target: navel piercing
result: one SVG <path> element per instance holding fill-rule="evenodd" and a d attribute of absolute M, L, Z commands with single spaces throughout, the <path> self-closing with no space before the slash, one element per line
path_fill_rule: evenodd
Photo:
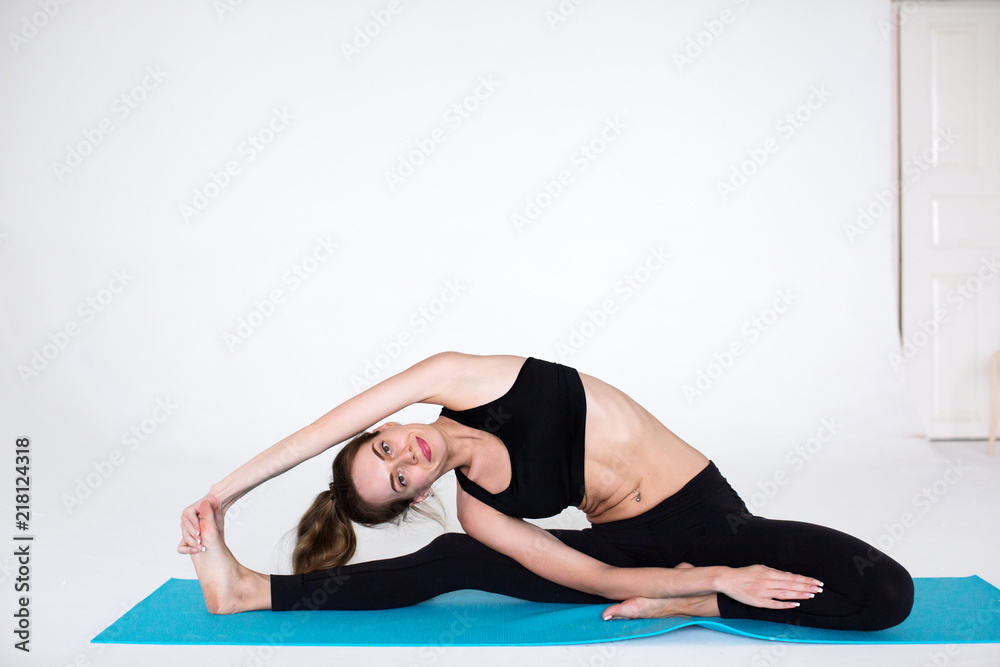
<path fill-rule="evenodd" d="M 636 496 L 635 501 L 638 502 L 641 500 L 641 495 L 638 491 L 637 489 L 633 489 L 632 493 L 637 495 Z"/>

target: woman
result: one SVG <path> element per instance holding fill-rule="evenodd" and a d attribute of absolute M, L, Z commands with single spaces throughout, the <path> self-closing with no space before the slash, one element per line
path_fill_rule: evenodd
<path fill-rule="evenodd" d="M 765 620 L 839 629 L 876 630 L 896 625 L 908 616 L 913 600 L 913 579 L 899 564 L 858 539 L 823 526 L 753 517 L 710 460 L 679 438 L 624 393 L 597 379 L 559 364 L 507 355 L 479 356 L 447 352 L 433 356 L 359 394 L 241 466 L 182 514 L 181 553 L 191 553 L 210 612 L 230 613 L 252 609 L 368 609 L 404 606 L 458 588 L 475 588 L 538 601 L 585 602 L 625 601 L 608 607 L 603 617 L 716 616 Z M 335 458 L 330 487 L 319 494 L 300 522 L 294 575 L 264 575 L 240 566 L 223 543 L 223 511 L 248 490 L 415 402 L 444 406 L 433 424 L 384 424 L 354 437 Z M 453 469 L 458 479 L 457 515 L 467 534 L 446 534 L 409 556 L 346 566 L 356 547 L 351 520 L 368 525 L 391 521 L 432 494 L 432 483 Z M 520 519 L 552 516 L 571 504 L 584 511 L 592 526 L 584 531 L 544 530 Z"/>

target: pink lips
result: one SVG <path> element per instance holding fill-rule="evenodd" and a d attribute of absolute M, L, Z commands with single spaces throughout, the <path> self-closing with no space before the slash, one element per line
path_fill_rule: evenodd
<path fill-rule="evenodd" d="M 428 443 L 418 436 L 417 435 L 416 440 L 422 452 L 429 462 L 431 461 L 431 452 Z"/>

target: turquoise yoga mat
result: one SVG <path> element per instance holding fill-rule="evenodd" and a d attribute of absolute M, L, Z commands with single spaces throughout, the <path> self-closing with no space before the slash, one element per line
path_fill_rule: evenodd
<path fill-rule="evenodd" d="M 910 616 L 900 625 L 883 631 L 867 632 L 826 630 L 759 621 L 682 618 L 602 621 L 603 605 L 536 603 L 474 590 L 455 591 L 410 607 L 375 611 L 258 611 L 222 616 L 208 614 L 197 579 L 170 579 L 91 641 L 97 643 L 152 644 L 388 646 L 527 646 L 608 642 L 661 634 L 692 625 L 748 637 L 792 642 L 836 644 L 936 644 L 1000 642 L 1000 590 L 977 576 L 962 578 L 915 578 L 915 603 Z"/>

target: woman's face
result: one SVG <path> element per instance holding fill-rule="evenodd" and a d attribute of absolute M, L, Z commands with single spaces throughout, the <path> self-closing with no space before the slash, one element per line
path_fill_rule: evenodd
<path fill-rule="evenodd" d="M 355 485 L 362 499 L 372 504 L 381 505 L 403 498 L 419 503 L 430 494 L 431 485 L 440 476 L 444 457 L 439 433 L 425 424 L 401 425 L 391 421 L 377 428 L 371 443 L 357 451 L 352 468 L 352 474 Z"/>

